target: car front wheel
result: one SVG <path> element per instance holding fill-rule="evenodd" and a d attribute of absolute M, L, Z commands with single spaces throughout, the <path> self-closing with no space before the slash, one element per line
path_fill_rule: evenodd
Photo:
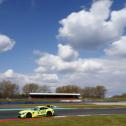
<path fill-rule="evenodd" d="M 31 113 L 27 113 L 26 118 L 32 118 L 32 114 Z"/>

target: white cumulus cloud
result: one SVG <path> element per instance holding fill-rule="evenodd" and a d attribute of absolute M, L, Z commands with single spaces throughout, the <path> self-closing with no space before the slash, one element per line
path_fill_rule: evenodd
<path fill-rule="evenodd" d="M 77 58 L 73 60 L 71 60 L 67 60 L 69 59 L 71 59 L 71 55 L 73 59 L 73 57 L 77 57 L 79 55 L 78 52 L 77 52 L 68 46 L 59 45 L 58 47 L 60 51 L 58 51 L 58 55 L 54 55 L 52 54 L 46 53 L 41 56 L 40 57 L 37 61 L 38 67 L 35 71 L 41 73 L 57 73 L 59 74 L 64 73 L 81 72 L 90 72 L 90 71 L 92 72 L 97 70 L 97 71 L 102 69 L 102 64 L 97 61 L 98 60 L 92 59 L 87 59 Z M 66 60 L 63 59 L 66 59 L 67 57 L 68 59 Z M 66 52 L 63 51 L 67 50 L 66 51 Z"/>
<path fill-rule="evenodd" d="M 92 5 L 91 9 L 90 10 L 91 13 L 95 16 L 103 21 L 107 19 L 109 16 L 110 12 L 110 8 L 112 4 L 112 1 L 110 0 L 100 0 L 102 1 L 98 0 L 100 1 L 95 1 Z"/>
<path fill-rule="evenodd" d="M 78 52 L 73 49 L 72 48 L 72 47 L 68 45 L 64 45 L 60 44 L 58 46 L 58 54 L 63 60 L 70 61 L 75 60 L 78 56 L 79 55 Z"/>
<path fill-rule="evenodd" d="M 7 69 L 9 70 L 5 71 L 3 75 L 8 78 L 13 78 L 14 74 L 14 71 L 11 69 Z"/>
<path fill-rule="evenodd" d="M 7 36 L 2 34 L 0 34 L 0 52 L 5 52 L 12 49 L 15 44 L 15 41 Z"/>
<path fill-rule="evenodd" d="M 82 10 L 77 12 L 73 12 L 65 18 L 60 21 L 61 27 L 59 28 L 59 32 L 58 36 L 59 40 L 61 40 L 75 48 L 81 49 L 84 50 L 94 49 L 105 46 L 107 44 L 119 39 L 123 33 L 126 25 L 126 18 L 125 13 L 126 15 L 126 9 L 124 8 L 120 10 L 115 11 L 111 11 L 110 6 L 111 8 L 112 1 L 110 0 L 105 0 L 101 1 L 98 1 L 94 2 L 89 10 Z"/>
<path fill-rule="evenodd" d="M 121 39 L 112 43 L 110 47 L 107 49 L 105 49 L 106 54 L 109 56 L 111 56 L 121 58 L 123 57 L 124 59 L 126 56 L 126 36 L 122 36 L 124 37 L 121 37 Z"/>
<path fill-rule="evenodd" d="M 9 70 L 4 71 L 6 72 L 0 73 L 0 81 L 5 80 L 9 80 L 19 85 L 20 87 L 20 88 L 27 83 L 36 83 L 40 85 L 45 85 L 45 84 L 51 87 L 55 86 L 58 82 L 58 76 L 55 74 L 48 74 L 42 73 L 44 74 L 39 73 L 35 72 L 37 73 L 33 73 L 29 75 L 29 74 L 16 73 L 13 69 L 7 69 Z"/>

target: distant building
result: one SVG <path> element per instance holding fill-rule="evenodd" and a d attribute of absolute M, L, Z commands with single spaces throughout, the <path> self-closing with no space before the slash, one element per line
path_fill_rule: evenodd
<path fill-rule="evenodd" d="M 30 98 L 34 98 L 37 99 L 35 98 L 44 99 L 79 99 L 80 98 L 80 94 L 74 93 L 29 93 Z"/>

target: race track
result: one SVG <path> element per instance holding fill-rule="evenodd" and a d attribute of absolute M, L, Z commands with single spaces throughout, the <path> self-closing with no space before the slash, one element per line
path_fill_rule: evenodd
<path fill-rule="evenodd" d="M 87 115 L 102 114 L 126 114 L 126 108 L 116 108 L 114 109 L 61 109 L 55 110 L 56 117 L 57 116 L 68 116 L 83 115 Z M 3 110 L 5 111 L 0 111 L 0 119 L 10 119 L 17 118 L 18 112 L 20 110 L 13 110 L 9 111 L 7 110 Z"/>

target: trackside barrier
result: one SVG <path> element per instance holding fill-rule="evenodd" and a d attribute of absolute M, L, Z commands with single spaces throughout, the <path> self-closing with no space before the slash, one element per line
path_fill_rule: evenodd
<path fill-rule="evenodd" d="M 64 103 L 74 103 L 70 101 L 70 102 L 63 101 L 49 102 L 40 102 L 42 101 L 38 102 L 27 101 L 23 102 L 15 102 L 10 101 L 6 102 L 0 102 L 0 105 L 11 104 L 51 104 Z M 77 103 L 79 102 L 74 102 Z M 81 102 L 80 101 L 80 103 L 81 103 Z"/>
<path fill-rule="evenodd" d="M 30 101 L 20 102 L 14 102 L 8 101 L 10 102 L 0 102 L 1 105 L 6 104 L 48 104 L 53 103 L 51 102 L 34 102 Z M 52 102 L 54 103 L 58 103 L 60 102 Z"/>

